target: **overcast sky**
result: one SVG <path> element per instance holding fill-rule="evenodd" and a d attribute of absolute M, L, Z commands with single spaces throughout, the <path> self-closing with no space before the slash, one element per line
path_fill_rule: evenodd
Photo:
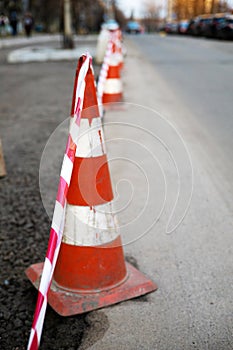
<path fill-rule="evenodd" d="M 117 2 L 122 11 L 124 12 L 127 17 L 129 17 L 131 14 L 132 10 L 134 11 L 134 15 L 135 17 L 139 17 L 142 14 L 143 10 L 143 0 L 118 0 Z"/>

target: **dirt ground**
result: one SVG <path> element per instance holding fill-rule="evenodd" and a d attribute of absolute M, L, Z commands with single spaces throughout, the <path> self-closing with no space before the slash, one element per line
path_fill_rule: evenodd
<path fill-rule="evenodd" d="M 1 65 L 0 70 L 1 81 L 0 88 L 0 136 L 2 141 L 7 173 L 5 178 L 0 179 L 0 245 L 1 249 L 0 260 L 1 271 L 0 288 L 0 348 L 4 350 L 26 349 L 36 302 L 37 292 L 25 276 L 25 270 L 30 264 L 44 261 L 48 241 L 50 226 L 50 221 L 42 204 L 39 189 L 39 166 L 42 152 L 50 135 L 61 122 L 68 117 L 71 103 L 76 62 L 35 63 L 10 65 L 6 63 L 5 58 L 8 51 L 3 49 L 0 54 Z M 107 328 L 107 323 L 101 311 L 92 314 L 91 321 L 87 319 L 89 314 L 65 318 L 57 315 L 48 305 L 40 349 L 78 349 L 93 321 L 98 329 L 100 322 Z M 96 333 L 101 334 L 101 329 Z"/>

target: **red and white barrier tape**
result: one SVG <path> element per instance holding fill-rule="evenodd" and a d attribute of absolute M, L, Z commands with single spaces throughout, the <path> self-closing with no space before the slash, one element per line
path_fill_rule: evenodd
<path fill-rule="evenodd" d="M 115 44 L 118 51 L 120 51 L 122 48 L 121 36 L 121 32 L 122 31 L 118 30 L 113 34 L 113 40 Z"/>
<path fill-rule="evenodd" d="M 52 222 L 49 241 L 38 293 L 38 297 L 35 312 L 28 344 L 28 350 L 37 350 L 39 347 L 43 326 L 47 304 L 47 297 L 50 286 L 60 247 L 63 233 L 66 205 L 67 201 L 66 198 L 70 183 L 77 145 L 77 141 L 79 132 L 79 126 L 84 97 L 85 86 L 86 84 L 85 79 L 92 60 L 91 56 L 88 54 L 84 54 L 85 60 L 82 65 L 80 70 L 76 87 L 75 112 L 74 116 L 71 120 L 69 134 L 61 171 L 57 195 Z"/>

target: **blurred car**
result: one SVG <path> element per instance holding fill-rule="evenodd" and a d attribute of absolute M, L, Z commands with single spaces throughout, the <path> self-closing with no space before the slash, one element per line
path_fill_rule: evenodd
<path fill-rule="evenodd" d="M 170 33 L 171 29 L 171 23 L 167 22 L 167 24 L 166 22 L 164 26 L 164 30 L 168 35 Z"/>
<path fill-rule="evenodd" d="M 135 21 L 131 21 L 126 24 L 126 29 L 125 29 L 127 33 L 134 33 L 136 34 L 141 33 L 141 27 L 139 23 Z"/>
<path fill-rule="evenodd" d="M 187 20 L 183 20 L 179 22 L 178 27 L 178 33 L 181 34 L 187 34 L 188 27 L 189 25 L 189 21 Z"/>
<path fill-rule="evenodd" d="M 189 22 L 189 24 L 187 30 L 187 34 L 190 35 L 195 35 L 195 30 L 196 24 L 198 20 L 198 17 L 194 17 L 196 18 L 192 18 Z"/>
<path fill-rule="evenodd" d="M 230 15 L 227 13 L 219 13 L 212 16 L 212 17 L 210 22 L 208 26 L 205 31 L 205 36 L 209 38 L 216 38 L 218 37 L 218 33 L 221 26 L 224 23 L 225 19 Z"/>
<path fill-rule="evenodd" d="M 206 34 L 211 23 L 212 19 L 212 15 L 200 15 L 202 16 L 198 16 L 198 18 L 196 20 L 194 27 L 194 31 L 193 35 L 198 36 L 204 36 L 208 35 Z"/>
<path fill-rule="evenodd" d="M 219 39 L 232 40 L 233 40 L 233 16 L 229 16 L 225 18 L 224 21 L 221 22 L 218 28 L 217 36 Z"/>
<path fill-rule="evenodd" d="M 176 22 L 168 22 L 165 24 L 165 28 L 164 28 L 166 33 L 169 34 L 177 34 L 178 32 L 178 23 Z"/>

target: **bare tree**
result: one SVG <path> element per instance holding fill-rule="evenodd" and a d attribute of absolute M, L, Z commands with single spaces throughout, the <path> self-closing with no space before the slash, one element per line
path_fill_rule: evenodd
<path fill-rule="evenodd" d="M 113 12 L 115 20 L 119 23 L 120 27 L 123 28 L 126 24 L 127 20 L 123 12 L 119 8 L 116 0 L 113 0 L 112 4 Z"/>
<path fill-rule="evenodd" d="M 158 29 L 160 20 L 160 16 L 161 6 L 156 3 L 158 2 L 151 0 L 145 0 L 144 3 L 144 17 L 142 21 L 147 31 L 150 32 L 156 31 Z"/>
<path fill-rule="evenodd" d="M 102 1 L 98 0 L 92 1 L 94 0 L 72 0 L 73 19 L 73 23 L 74 29 L 76 32 L 83 33 L 94 32 L 98 32 L 103 21 L 104 13 L 105 7 L 104 9 L 104 4 Z"/>

